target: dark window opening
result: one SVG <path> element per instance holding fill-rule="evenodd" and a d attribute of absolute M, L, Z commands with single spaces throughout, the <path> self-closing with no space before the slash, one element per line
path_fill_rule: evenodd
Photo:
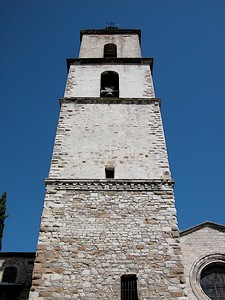
<path fill-rule="evenodd" d="M 225 265 L 217 263 L 218 264 L 212 264 L 204 269 L 203 270 L 201 274 L 200 283 L 202 288 L 204 292 L 210 299 L 215 300 L 220 300 L 225 299 Z"/>
<path fill-rule="evenodd" d="M 2 282 L 4 282 L 15 283 L 17 274 L 17 268 L 12 266 L 8 267 L 7 266 L 4 270 L 3 276 L 2 278 Z"/>
<path fill-rule="evenodd" d="M 105 174 L 106 178 L 114 178 L 114 168 L 112 167 L 106 167 L 105 170 Z"/>
<path fill-rule="evenodd" d="M 117 46 L 114 44 L 110 43 L 105 45 L 104 46 L 104 58 L 116 58 L 117 56 Z"/>
<path fill-rule="evenodd" d="M 135 274 L 128 274 L 130 275 L 125 275 L 121 276 L 121 300 L 138 300 L 137 289 L 137 278 Z"/>
<path fill-rule="evenodd" d="M 11 287 L 11 291 L 4 291 L 5 288 L 1 287 L 0 288 L 0 299 L 3 300 L 18 300 L 19 298 L 19 291 L 15 290 L 10 286 Z"/>
<path fill-rule="evenodd" d="M 103 97 L 119 97 L 119 74 L 113 71 L 106 71 L 101 74 L 101 89 L 100 96 Z"/>

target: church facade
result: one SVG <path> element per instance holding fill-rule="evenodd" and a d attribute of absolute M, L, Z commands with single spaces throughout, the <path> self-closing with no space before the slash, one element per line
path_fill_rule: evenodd
<path fill-rule="evenodd" d="M 160 99 L 155 97 L 152 75 L 153 58 L 142 58 L 140 45 L 141 37 L 141 30 L 125 30 L 110 27 L 103 30 L 81 30 L 81 41 L 79 58 L 67 60 L 68 74 L 64 97 L 60 101 L 60 113 L 49 175 L 46 181 L 46 191 L 36 255 L 34 262 L 33 277 L 29 300 L 58 299 L 77 299 L 81 300 L 104 299 L 138 300 L 180 299 L 225 299 L 225 226 L 207 222 L 180 233 L 178 228 L 173 189 L 174 183 L 171 176 L 160 110 Z M 17 299 L 28 299 L 21 294 Z M 13 284 L 19 283 L 16 276 Z M 220 238 L 220 244 L 213 243 Z M 213 234 L 215 239 L 208 238 Z M 1 275 L 4 277 L 4 267 Z"/>

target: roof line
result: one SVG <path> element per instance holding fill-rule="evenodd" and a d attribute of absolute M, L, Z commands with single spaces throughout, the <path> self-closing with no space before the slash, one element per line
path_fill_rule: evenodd
<path fill-rule="evenodd" d="M 12 258 L 12 256 L 23 257 L 30 257 L 34 258 L 36 254 L 35 252 L 0 252 L 0 257 L 7 257 L 11 256 Z"/>
<path fill-rule="evenodd" d="M 116 29 L 112 28 L 114 29 L 94 29 L 80 30 L 80 42 L 82 39 L 83 34 L 94 35 L 105 35 L 126 34 L 136 34 L 140 37 L 139 38 L 141 44 L 141 30 L 139 29 Z"/>
<path fill-rule="evenodd" d="M 201 223 L 195 226 L 189 228 L 185 230 L 180 231 L 180 235 L 181 237 L 196 231 L 205 227 L 209 227 L 214 229 L 219 230 L 225 231 L 225 225 L 220 224 L 209 221 L 207 221 L 202 223 Z"/>

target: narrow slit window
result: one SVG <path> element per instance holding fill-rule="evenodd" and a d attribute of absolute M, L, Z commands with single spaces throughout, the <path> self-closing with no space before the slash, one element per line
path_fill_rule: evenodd
<path fill-rule="evenodd" d="M 104 58 L 116 58 L 117 56 L 117 46 L 115 44 L 111 43 L 107 44 L 105 44 L 104 47 Z"/>
<path fill-rule="evenodd" d="M 114 178 L 115 169 L 112 167 L 106 167 L 105 170 L 105 177 L 108 178 Z"/>
<path fill-rule="evenodd" d="M 100 97 L 119 97 L 119 76 L 117 72 L 111 71 L 106 71 L 101 74 L 101 86 Z"/>
<path fill-rule="evenodd" d="M 121 278 L 121 300 L 138 300 L 137 289 L 137 279 L 136 274 L 129 274 L 125 275 L 122 275 Z"/>

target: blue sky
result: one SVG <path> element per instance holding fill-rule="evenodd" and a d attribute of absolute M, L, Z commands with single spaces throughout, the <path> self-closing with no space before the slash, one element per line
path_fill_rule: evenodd
<path fill-rule="evenodd" d="M 225 225 L 225 70 L 225 0 L 219 0 L 115 0 L 111 1 L 95 0 L 1 0 L 0 5 L 0 84 L 1 98 L 0 139 L 1 143 L 0 168 L 0 194 L 7 190 L 7 211 L 9 216 L 6 220 L 2 251 L 35 251 L 45 190 L 44 181 L 48 174 L 59 110 L 59 98 L 63 96 L 67 74 L 66 65 L 66 58 L 77 57 L 79 48 L 79 30 L 104 28 L 108 20 L 119 24 L 120 28 L 142 29 L 142 56 L 154 58 L 153 77 L 157 97 L 162 98 L 162 113 L 172 174 L 176 182 L 175 191 L 179 225 L 182 230 L 208 220 Z"/>

